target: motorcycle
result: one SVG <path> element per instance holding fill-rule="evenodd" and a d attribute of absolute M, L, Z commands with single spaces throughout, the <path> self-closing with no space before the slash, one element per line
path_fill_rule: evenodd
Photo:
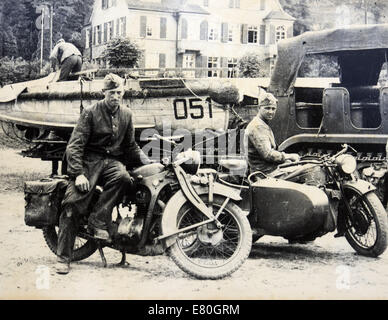
<path fill-rule="evenodd" d="M 117 213 L 110 226 L 111 243 L 95 239 L 87 230 L 87 216 L 81 216 L 72 261 L 84 260 L 98 249 L 105 268 L 107 264 L 102 248 L 109 247 L 122 253 L 121 265 L 125 264 L 126 253 L 144 255 L 156 255 L 166 252 L 182 270 L 199 279 L 218 279 L 231 274 L 241 266 L 250 253 L 252 237 L 249 221 L 240 208 L 232 202 L 242 200 L 234 189 L 212 181 L 205 184 L 198 179 L 198 171 L 202 176 L 208 174 L 200 168 L 200 156 L 198 151 L 187 150 L 178 154 L 174 161 L 169 161 L 144 165 L 129 172 L 136 182 L 135 190 L 128 190 L 121 204 L 117 205 Z M 41 228 L 47 245 L 55 255 L 57 250 L 59 215 L 61 211 L 61 204 L 68 181 L 67 177 L 60 177 L 25 183 L 25 223 L 30 226 Z M 101 188 L 97 187 L 92 201 L 92 205 L 97 201 Z M 173 143 L 172 140 L 155 135 L 155 138 Z"/>
<path fill-rule="evenodd" d="M 359 178 L 356 170 L 357 166 L 356 159 L 351 155 L 346 153 L 350 147 L 343 144 L 343 149 L 333 156 L 327 155 L 320 157 L 306 158 L 301 161 L 279 165 L 277 170 L 268 175 L 258 172 L 251 173 L 247 178 L 245 184 L 239 185 L 229 179 L 227 174 L 219 174 L 219 182 L 240 189 L 243 199 L 241 206 L 250 212 L 248 217 L 253 231 L 253 242 L 265 235 L 278 236 L 288 239 L 290 243 L 311 241 L 328 233 L 338 230 L 334 237 L 345 236 L 348 242 L 356 252 L 362 255 L 376 257 L 382 254 L 387 246 L 387 216 L 384 208 L 376 194 L 376 188 L 370 183 Z M 227 169 L 233 168 L 232 164 L 227 160 L 220 165 Z"/>

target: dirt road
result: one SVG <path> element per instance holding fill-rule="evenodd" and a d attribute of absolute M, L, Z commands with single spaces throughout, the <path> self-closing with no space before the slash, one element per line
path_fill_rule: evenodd
<path fill-rule="evenodd" d="M 330 234 L 307 245 L 290 245 L 282 238 L 264 237 L 255 244 L 249 258 L 239 270 L 227 278 L 215 281 L 201 281 L 191 278 L 179 269 L 166 255 L 155 257 L 144 257 L 128 255 L 129 266 L 122 268 L 112 266 L 121 259 L 121 254 L 110 249 L 104 249 L 108 262 L 108 268 L 103 269 L 98 252 L 86 260 L 72 264 L 71 273 L 65 276 L 54 273 L 55 257 L 45 244 L 41 231 L 24 225 L 24 198 L 20 188 L 11 188 L 7 176 L 3 174 L 1 183 L 0 210 L 0 299 L 388 299 L 388 251 L 376 259 L 357 256 L 344 238 L 336 239 Z M 0 171 L 12 172 L 15 166 L 20 170 L 49 172 L 48 165 L 34 160 L 21 158 L 13 151 L 0 151 L 0 165 L 5 162 Z"/>

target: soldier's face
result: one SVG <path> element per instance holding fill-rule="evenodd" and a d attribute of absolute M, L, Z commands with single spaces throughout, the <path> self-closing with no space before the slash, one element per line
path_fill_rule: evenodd
<path fill-rule="evenodd" d="M 270 104 L 272 105 L 261 106 L 259 110 L 259 115 L 263 120 L 267 121 L 271 121 L 275 115 L 276 114 L 277 106 L 276 104 Z"/>
<path fill-rule="evenodd" d="M 117 107 L 120 103 L 124 93 L 122 89 L 120 88 L 116 89 L 110 90 L 104 92 L 105 95 L 105 99 L 108 105 L 112 107 Z"/>

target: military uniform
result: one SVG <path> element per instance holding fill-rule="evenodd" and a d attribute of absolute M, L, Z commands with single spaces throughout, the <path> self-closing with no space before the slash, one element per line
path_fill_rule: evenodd
<path fill-rule="evenodd" d="M 250 172 L 260 171 L 266 174 L 270 173 L 276 169 L 279 164 L 285 162 L 285 153 L 276 150 L 277 146 L 275 140 L 272 130 L 266 122 L 256 116 L 248 125 L 245 133 L 247 137 L 248 151 L 248 161 Z"/>
<path fill-rule="evenodd" d="M 78 228 L 79 215 L 85 215 L 90 211 L 89 226 L 100 229 L 108 230 L 112 217 L 112 209 L 121 201 L 124 191 L 131 187 L 133 180 L 127 171 L 125 165 L 131 163 L 150 163 L 149 159 L 139 147 L 135 141 L 131 110 L 127 107 L 119 105 L 113 112 L 107 107 L 105 99 L 88 108 L 83 111 L 69 141 L 66 151 L 68 174 L 72 179 L 67 189 L 62 203 L 63 211 L 60 218 L 57 254 L 59 263 L 70 263 L 74 242 Z M 88 179 L 90 188 L 88 192 L 81 192 L 75 185 L 74 179 L 82 174 Z M 103 191 L 93 209 L 89 207 L 97 185 L 103 186 Z"/>

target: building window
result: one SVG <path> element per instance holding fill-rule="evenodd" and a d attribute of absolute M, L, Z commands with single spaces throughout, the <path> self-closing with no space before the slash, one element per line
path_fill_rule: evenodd
<path fill-rule="evenodd" d="M 257 43 L 258 26 L 249 26 L 248 29 L 248 43 Z"/>
<path fill-rule="evenodd" d="M 207 7 L 209 6 L 209 0 L 204 0 L 203 3 L 204 6 Z"/>
<path fill-rule="evenodd" d="M 286 38 L 286 31 L 284 26 L 278 26 L 276 29 L 276 42 L 280 41 L 281 40 Z"/>
<path fill-rule="evenodd" d="M 218 26 L 209 24 L 208 40 L 214 41 L 218 40 L 219 33 L 218 30 Z"/>
<path fill-rule="evenodd" d="M 218 57 L 208 57 L 208 68 L 218 68 L 219 61 Z M 208 77 L 218 77 L 218 70 L 208 70 Z"/>
<path fill-rule="evenodd" d="M 148 26 L 147 25 L 146 32 L 147 37 L 148 36 L 152 36 L 152 27 Z"/>
<path fill-rule="evenodd" d="M 237 76 L 237 58 L 228 58 L 227 62 L 228 66 L 228 73 L 227 77 L 230 78 L 236 78 Z"/>
<path fill-rule="evenodd" d="M 117 0 L 102 0 L 102 9 L 106 9 L 117 5 Z"/>
<path fill-rule="evenodd" d="M 191 53 L 187 53 L 183 55 L 183 58 L 182 67 L 188 69 L 195 68 L 195 59 L 196 55 Z M 195 77 L 195 71 L 193 70 L 184 70 L 183 73 L 185 77 Z"/>

